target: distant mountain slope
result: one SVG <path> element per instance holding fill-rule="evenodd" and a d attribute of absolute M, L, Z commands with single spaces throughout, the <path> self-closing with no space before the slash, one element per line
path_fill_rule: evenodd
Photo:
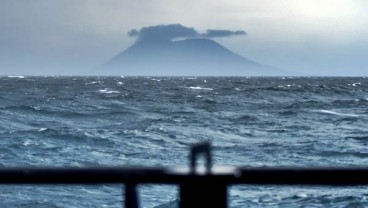
<path fill-rule="evenodd" d="M 135 75 L 160 76 L 164 75 L 169 76 L 180 76 L 184 75 L 195 76 L 263 76 L 267 76 L 282 75 L 282 71 L 260 64 L 238 55 L 229 50 L 212 40 L 206 39 L 188 39 L 180 41 L 160 40 L 151 40 L 139 41 L 110 60 L 100 68 L 98 73 L 106 75 Z"/>

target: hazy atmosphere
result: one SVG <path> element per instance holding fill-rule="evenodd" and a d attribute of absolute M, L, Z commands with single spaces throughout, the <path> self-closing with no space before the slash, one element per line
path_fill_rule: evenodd
<path fill-rule="evenodd" d="M 209 38 L 241 56 L 265 65 L 307 75 L 341 75 L 364 76 L 368 75 L 368 34 L 367 19 L 368 2 L 364 0 L 320 0 L 300 1 L 288 0 L 276 1 L 268 0 L 254 1 L 246 0 L 214 1 L 162 1 L 157 0 L 143 1 L 91 0 L 71 1 L 37 0 L 32 1 L 2 0 L 0 4 L 0 74 L 7 75 L 79 75 L 87 74 L 91 70 L 97 68 L 147 35 L 142 28 L 160 25 L 180 24 L 188 28 L 184 35 L 178 35 L 155 33 L 152 37 L 186 38 L 191 37 Z"/>
<path fill-rule="evenodd" d="M 174 0 L 0 0 L 0 207 L 107 207 L 111 208 L 132 207 L 152 208 L 225 207 L 235 208 L 286 207 L 368 207 L 368 111 L 368 0 Z"/>

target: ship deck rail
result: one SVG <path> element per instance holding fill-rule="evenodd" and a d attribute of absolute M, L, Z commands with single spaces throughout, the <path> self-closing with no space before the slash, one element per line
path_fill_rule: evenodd
<path fill-rule="evenodd" d="M 137 191 L 137 186 L 141 184 L 171 184 L 178 185 L 179 189 L 179 207 L 184 208 L 209 207 L 228 207 L 228 187 L 234 185 L 277 185 L 282 186 L 286 185 L 291 186 L 329 186 L 333 187 L 342 186 L 355 186 L 368 185 L 368 168 L 363 167 L 359 168 L 346 167 L 332 168 L 325 167 L 311 168 L 302 168 L 288 167 L 276 168 L 232 167 L 212 166 L 211 145 L 207 142 L 193 145 L 189 156 L 190 162 L 189 167 L 145 167 L 141 166 L 107 167 L 61 167 L 57 168 L 47 167 L 22 167 L 0 168 L 0 184 L 30 184 L 34 185 L 49 184 L 77 184 L 86 185 L 109 184 L 120 184 L 124 185 L 125 193 L 124 207 L 129 208 L 140 208 L 139 195 Z M 205 167 L 197 167 L 197 158 L 202 155 L 205 157 Z"/>

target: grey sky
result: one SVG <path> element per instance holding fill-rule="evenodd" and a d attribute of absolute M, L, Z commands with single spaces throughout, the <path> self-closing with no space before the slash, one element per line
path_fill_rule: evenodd
<path fill-rule="evenodd" d="M 310 0 L 306 1 L 292 0 L 231 0 L 225 1 L 207 0 L 185 1 L 151 0 L 132 1 L 124 0 L 70 0 L 66 1 L 52 0 L 0 0 L 0 74 L 77 74 L 100 65 L 121 51 L 133 44 L 136 38 L 127 36 L 129 30 L 156 25 L 180 23 L 185 26 L 194 28 L 200 33 L 206 33 L 207 29 L 238 31 L 244 31 L 248 34 L 214 39 L 224 46 L 239 54 L 264 64 L 299 72 L 327 75 L 368 75 L 368 0 Z"/>

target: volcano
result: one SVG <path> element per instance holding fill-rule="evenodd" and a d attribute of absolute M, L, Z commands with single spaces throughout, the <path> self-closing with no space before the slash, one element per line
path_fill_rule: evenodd
<path fill-rule="evenodd" d="M 282 75 L 281 71 L 277 69 L 263 65 L 239 55 L 227 49 L 215 41 L 208 39 L 201 38 L 199 39 L 188 39 L 176 41 L 166 40 L 142 40 L 137 42 L 127 49 L 114 57 L 99 68 L 99 74 L 108 75 L 145 76 L 273 76 Z"/>

